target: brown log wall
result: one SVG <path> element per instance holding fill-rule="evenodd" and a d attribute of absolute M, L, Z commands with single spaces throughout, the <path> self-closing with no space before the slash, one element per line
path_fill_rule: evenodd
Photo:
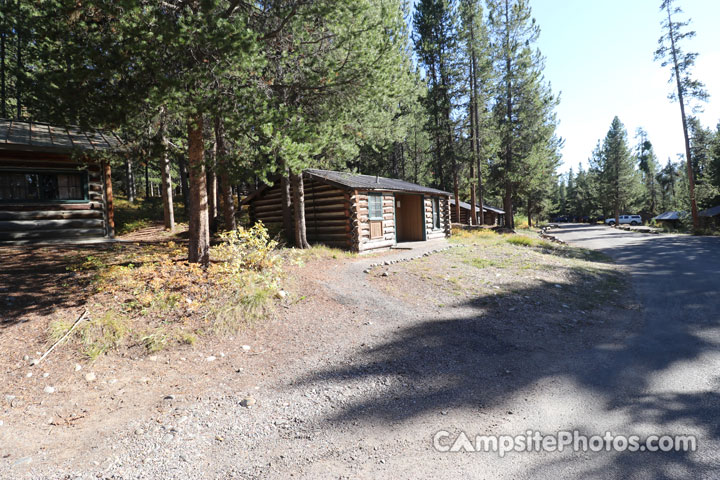
<path fill-rule="evenodd" d="M 318 243 L 341 248 L 352 248 L 352 236 L 350 220 L 350 192 L 306 178 L 304 182 L 306 229 L 308 241 L 312 243 Z M 283 225 L 282 206 L 282 193 L 279 181 L 275 185 L 269 187 L 256 198 L 251 201 L 249 207 L 251 222 L 261 221 L 266 225 L 281 229 Z"/>
<path fill-rule="evenodd" d="M 97 163 L 81 163 L 72 159 L 67 155 L 61 155 L 31 152 L 16 152 L 0 151 L 0 168 L 21 169 L 30 172 L 40 170 L 72 170 L 85 167 L 88 174 L 88 200 L 83 202 L 16 202 L 8 203 L 0 202 L 0 241 L 17 241 L 38 239 L 84 238 L 105 236 L 107 232 L 105 205 L 102 171 Z"/>

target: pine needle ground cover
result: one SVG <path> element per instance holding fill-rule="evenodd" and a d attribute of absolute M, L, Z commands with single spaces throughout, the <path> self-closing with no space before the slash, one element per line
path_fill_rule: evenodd
<path fill-rule="evenodd" d="M 68 339 L 84 354 L 93 360 L 111 350 L 123 347 L 138 347 L 148 352 L 155 352 L 176 344 L 194 344 L 200 337 L 237 331 L 264 316 L 273 306 L 272 299 L 278 295 L 282 259 L 264 227 L 259 225 L 249 229 L 242 228 L 221 235 L 221 242 L 212 249 L 211 264 L 206 268 L 188 262 L 185 247 L 172 243 L 144 246 L 137 244 L 116 246 L 107 250 L 69 258 L 67 269 L 76 273 L 75 279 L 91 290 L 86 303 L 90 319 L 82 323 Z M 50 343 L 60 339 L 71 328 L 74 318 L 50 322 L 48 333 Z"/>

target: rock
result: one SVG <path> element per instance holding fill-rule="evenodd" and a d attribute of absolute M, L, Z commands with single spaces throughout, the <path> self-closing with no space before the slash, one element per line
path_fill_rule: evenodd
<path fill-rule="evenodd" d="M 384 277 L 388 277 L 389 275 L 389 273 L 387 272 L 383 272 L 381 276 Z"/>
<path fill-rule="evenodd" d="M 156 362 L 158 358 L 156 355 L 151 355 L 153 356 L 149 356 L 148 359 L 149 361 Z"/>
<path fill-rule="evenodd" d="M 165 400 L 171 401 L 175 399 L 175 395 L 169 394 L 171 395 L 167 395 L 164 397 L 164 401 Z"/>
<path fill-rule="evenodd" d="M 37 365 L 39 362 L 39 360 L 37 359 L 33 359 L 30 361 L 30 365 L 33 366 Z"/>
<path fill-rule="evenodd" d="M 240 405 L 247 408 L 256 404 L 256 400 L 253 397 L 249 396 L 240 401 Z"/>
<path fill-rule="evenodd" d="M 109 385 L 113 385 L 113 384 L 117 383 L 118 380 L 116 379 L 110 379 L 108 382 Z"/>
<path fill-rule="evenodd" d="M 179 457 L 181 460 L 187 463 L 189 463 L 189 461 L 188 457 L 184 454 L 180 454 Z"/>
<path fill-rule="evenodd" d="M 24 457 L 17 460 L 13 463 L 13 466 L 17 466 L 26 465 L 32 462 L 32 457 Z"/>
<path fill-rule="evenodd" d="M 82 370 L 82 366 L 78 364 L 76 364 L 74 368 L 75 371 L 77 372 L 81 370 Z"/>
<path fill-rule="evenodd" d="M 283 299 L 287 296 L 287 292 L 286 292 L 283 290 L 279 290 L 276 294 L 276 296 L 277 298 L 282 300 Z"/>
<path fill-rule="evenodd" d="M 557 284 L 555 284 L 554 287 L 560 289 L 564 288 L 560 285 L 558 284 Z"/>
<path fill-rule="evenodd" d="M 251 346 L 249 345 L 242 345 L 242 350 L 247 351 L 251 350 Z"/>
<path fill-rule="evenodd" d="M 47 378 L 51 375 L 47 372 L 46 372 L 45 373 L 44 372 L 42 376 L 43 378 Z"/>
<path fill-rule="evenodd" d="M 219 354 L 220 358 L 224 358 L 225 356 L 226 355 L 222 352 Z"/>
<path fill-rule="evenodd" d="M 137 435 L 143 435 L 144 433 L 144 432 L 141 428 L 137 428 L 134 433 Z"/>
<path fill-rule="evenodd" d="M 216 357 L 214 356 L 208 356 L 206 359 L 207 362 L 211 362 L 216 360 Z"/>
<path fill-rule="evenodd" d="M 24 355 L 23 360 L 24 361 L 29 361 L 29 357 L 28 355 Z"/>
<path fill-rule="evenodd" d="M 94 382 L 97 378 L 95 373 L 91 372 L 90 372 L 85 375 L 85 380 L 88 382 Z"/>
<path fill-rule="evenodd" d="M 365 269 L 363 272 L 363 273 L 368 274 L 372 271 L 369 269 Z"/>
<path fill-rule="evenodd" d="M 32 377 L 33 373 L 32 375 L 32 372 L 28 372 L 26 375 L 26 378 L 28 378 Z"/>
<path fill-rule="evenodd" d="M 44 388 L 44 392 L 48 394 L 51 394 L 55 393 L 55 388 L 51 386 L 47 386 Z"/>
<path fill-rule="evenodd" d="M 168 433 L 169 434 L 165 434 L 162 438 L 162 442 L 167 443 L 173 440 L 176 437 L 172 434 Z"/>
<path fill-rule="evenodd" d="M 389 261 L 385 261 L 383 264 L 386 266 L 389 266 L 391 263 Z"/>
<path fill-rule="evenodd" d="M 4 426 L 4 421 L 0 420 L 0 427 Z"/>

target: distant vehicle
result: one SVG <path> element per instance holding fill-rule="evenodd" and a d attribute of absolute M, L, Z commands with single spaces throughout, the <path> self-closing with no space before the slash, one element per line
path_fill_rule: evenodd
<path fill-rule="evenodd" d="M 619 218 L 620 224 L 629 224 L 633 226 L 640 225 L 642 224 L 642 219 L 640 215 L 621 215 Z M 611 226 L 615 225 L 615 219 L 616 218 L 612 217 L 605 220 L 605 223 Z"/>

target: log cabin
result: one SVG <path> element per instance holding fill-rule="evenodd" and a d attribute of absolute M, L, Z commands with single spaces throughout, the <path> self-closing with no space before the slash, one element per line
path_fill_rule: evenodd
<path fill-rule="evenodd" d="M 358 252 L 366 252 L 393 247 L 400 243 L 424 241 L 451 236 L 450 222 L 449 193 L 400 180 L 374 176 L 324 170 L 310 169 L 303 172 L 306 227 L 308 241 Z M 281 185 L 279 180 L 270 185 L 259 189 L 244 199 L 243 203 L 248 205 L 251 222 L 261 221 L 266 225 L 281 229 L 283 222 Z"/>
<path fill-rule="evenodd" d="M 483 209 L 484 225 L 493 226 L 503 226 L 505 212 L 498 208 L 483 204 Z M 470 225 L 470 220 L 471 204 L 464 202 L 459 202 L 460 208 L 460 215 L 459 220 L 456 216 L 455 205 L 455 200 L 451 198 L 450 201 L 452 222 L 466 225 Z M 477 205 L 475 208 L 476 215 L 479 215 L 479 208 Z"/>
<path fill-rule="evenodd" d="M 39 123 L 0 119 L 0 242 L 26 243 L 40 241 L 68 240 L 83 241 L 114 237 L 114 218 L 112 206 L 112 190 L 109 164 L 98 160 L 94 154 L 119 147 L 121 142 L 115 135 L 101 132 L 85 132 L 75 127 L 62 127 Z"/>

